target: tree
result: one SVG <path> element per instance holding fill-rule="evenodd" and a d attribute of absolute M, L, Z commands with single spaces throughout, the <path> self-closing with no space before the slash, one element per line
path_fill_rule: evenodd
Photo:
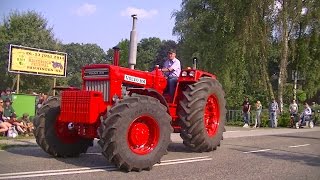
<path fill-rule="evenodd" d="M 230 107 L 237 107 L 245 94 L 257 98 L 262 98 L 265 103 L 277 94 L 278 99 L 282 108 L 284 87 L 292 87 L 287 85 L 288 64 L 292 67 L 299 68 L 300 72 L 306 75 L 305 86 L 304 90 L 311 95 L 320 90 L 319 83 L 320 78 L 315 70 L 319 65 L 319 34 L 319 2 L 312 0 L 295 1 L 273 0 L 231 0 L 227 1 L 209 0 L 183 0 L 181 4 L 181 10 L 175 12 L 174 15 L 176 21 L 173 33 L 179 36 L 179 43 L 181 48 L 183 59 L 192 59 L 190 58 L 197 55 L 200 60 L 200 68 L 217 75 L 223 86 L 227 95 L 227 102 Z M 303 36 L 297 41 L 298 36 L 296 32 L 302 32 Z M 298 28 L 300 23 L 303 28 Z M 295 44 L 299 41 L 299 47 Z"/>
<path fill-rule="evenodd" d="M 69 44 L 63 45 L 62 50 L 68 54 L 67 78 L 68 79 L 64 80 L 60 79 L 59 84 L 64 85 L 69 85 L 71 86 L 80 87 L 82 83 L 81 74 L 81 70 L 83 66 L 90 64 L 103 63 L 107 63 L 107 56 L 103 49 L 96 44 L 87 44 L 71 43 Z"/>
<path fill-rule="evenodd" d="M 173 48 L 177 50 L 178 46 L 176 42 L 171 40 L 165 40 L 161 41 L 159 38 L 151 37 L 150 38 L 146 38 L 142 39 L 141 40 L 138 44 L 137 57 L 137 63 L 135 67 L 136 69 L 145 70 L 152 70 L 155 66 L 156 65 L 162 65 L 163 63 L 163 59 L 168 56 L 167 55 L 168 50 Z M 129 40 L 125 39 L 120 41 L 117 46 L 118 47 L 120 48 L 120 66 L 127 67 L 128 67 L 129 49 Z M 109 48 L 107 52 L 107 57 L 108 61 L 112 61 L 113 59 L 113 49 Z M 178 51 L 178 55 L 179 57 L 179 53 Z"/>
<path fill-rule="evenodd" d="M 9 87 L 13 84 L 12 80 L 15 78 L 15 74 L 7 72 L 9 44 L 21 45 L 23 46 L 59 51 L 61 47 L 59 41 L 55 38 L 51 27 L 48 27 L 48 22 L 43 16 L 39 14 L 34 11 L 30 11 L 24 12 L 12 11 L 9 15 L 4 17 L 1 21 L 0 26 L 0 64 L 2 73 L 0 75 L 0 82 L 2 86 L 1 88 L 4 90 L 5 86 Z M 30 89 L 37 91 L 44 92 L 48 92 L 53 83 L 52 78 L 48 77 L 35 76 L 31 75 L 21 75 L 21 80 L 23 83 L 20 88 L 22 91 L 26 91 Z"/>
<path fill-rule="evenodd" d="M 153 69 L 152 65 L 153 63 L 156 59 L 158 51 L 160 48 L 162 44 L 161 40 L 160 39 L 155 37 L 151 37 L 151 38 L 142 38 L 138 44 L 137 51 L 137 63 L 136 68 L 142 70 L 148 70 Z"/>

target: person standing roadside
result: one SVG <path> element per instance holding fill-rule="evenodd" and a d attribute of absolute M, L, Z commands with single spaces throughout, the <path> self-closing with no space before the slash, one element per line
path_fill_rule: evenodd
<path fill-rule="evenodd" d="M 248 97 L 246 97 L 242 105 L 242 111 L 244 120 L 244 124 L 245 123 L 243 127 L 245 127 L 245 128 L 249 127 L 250 115 L 251 105 L 249 101 Z"/>
<path fill-rule="evenodd" d="M 261 119 L 262 105 L 260 101 L 257 101 L 256 106 L 256 116 L 254 128 L 257 128 L 261 127 Z"/>
<path fill-rule="evenodd" d="M 279 110 L 279 108 L 278 104 L 274 98 L 273 97 L 272 101 L 269 106 L 269 115 L 271 123 L 271 127 L 274 128 L 278 127 L 277 126 L 277 114 Z"/>
<path fill-rule="evenodd" d="M 298 119 L 298 105 L 295 100 L 292 100 L 292 102 L 289 107 L 289 111 L 291 120 L 292 121 L 291 123 L 291 127 L 294 126 L 295 122 L 299 121 L 298 120 L 297 117 Z"/>

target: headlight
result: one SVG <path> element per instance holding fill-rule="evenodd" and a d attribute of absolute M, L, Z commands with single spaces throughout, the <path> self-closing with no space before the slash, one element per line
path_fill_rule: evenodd
<path fill-rule="evenodd" d="M 194 77 L 195 75 L 195 71 L 190 71 L 189 76 Z"/>
<path fill-rule="evenodd" d="M 185 71 L 183 71 L 181 75 L 183 77 L 187 76 L 187 72 Z"/>

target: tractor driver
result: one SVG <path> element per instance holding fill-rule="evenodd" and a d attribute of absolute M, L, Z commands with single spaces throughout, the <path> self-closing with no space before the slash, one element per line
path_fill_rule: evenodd
<path fill-rule="evenodd" d="M 165 91 L 167 94 L 168 92 L 170 96 L 173 97 L 177 83 L 177 81 L 181 71 L 181 67 L 180 62 L 176 57 L 176 52 L 174 49 L 170 49 L 167 54 L 168 55 L 168 59 L 164 62 L 163 68 L 161 70 L 167 78 L 167 86 Z"/>

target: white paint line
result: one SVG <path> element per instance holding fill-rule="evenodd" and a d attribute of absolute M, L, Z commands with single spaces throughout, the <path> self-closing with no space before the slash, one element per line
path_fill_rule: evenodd
<path fill-rule="evenodd" d="M 196 157 L 190 158 L 179 159 L 167 160 L 161 161 L 161 163 L 173 162 L 178 161 L 184 161 L 197 159 L 201 159 L 210 158 L 209 156 L 204 156 L 200 157 Z"/>
<path fill-rule="evenodd" d="M 244 152 L 242 153 L 246 153 L 244 154 L 250 153 L 263 152 L 273 150 L 271 149 L 260 149 L 262 150 L 258 150 L 252 151 Z"/>
<path fill-rule="evenodd" d="M 108 166 L 91 167 L 81 168 L 76 168 L 64 169 L 56 170 L 36 171 L 24 172 L 0 174 L 0 179 L 5 179 L 24 178 L 34 177 L 51 176 L 61 175 L 76 174 L 85 173 L 100 172 L 108 170 L 108 171 L 117 170 L 118 168 L 112 165 Z M 204 161 L 212 160 L 213 159 L 208 156 L 204 156 L 202 157 L 187 158 L 181 159 L 166 160 L 161 162 L 161 164 L 156 164 L 153 166 L 162 166 L 169 165 L 186 163 Z"/>
<path fill-rule="evenodd" d="M 300 147 L 309 146 L 311 144 L 303 144 L 301 145 L 289 146 L 289 148 L 293 148 Z"/>
<path fill-rule="evenodd" d="M 155 166 L 162 166 L 167 165 L 178 164 L 187 163 L 194 162 L 205 161 L 212 160 L 212 158 L 205 158 L 201 159 L 197 159 L 191 160 L 182 161 L 170 162 L 158 164 L 153 165 Z"/>
<path fill-rule="evenodd" d="M 72 171 L 64 172 L 50 173 L 34 174 L 22 175 L 14 176 L 10 176 L 0 177 L 0 179 L 7 179 L 24 178 L 34 177 L 51 176 L 62 175 L 73 174 L 88 173 L 95 172 L 99 172 L 107 170 L 115 170 L 119 168 L 114 167 L 112 168 L 100 169 L 96 169 L 80 171 Z"/>
<path fill-rule="evenodd" d="M 75 171 L 89 170 L 96 169 L 103 169 L 111 167 L 115 167 L 112 165 L 108 166 L 102 166 L 92 167 L 76 168 L 63 169 L 53 170 L 36 171 L 22 172 L 12 173 L 8 173 L 0 174 L 0 179 L 2 176 L 19 175 L 31 174 L 46 173 L 58 172 Z"/>
<path fill-rule="evenodd" d="M 240 132 L 240 130 L 235 130 L 237 131 L 225 131 L 228 132 Z"/>

